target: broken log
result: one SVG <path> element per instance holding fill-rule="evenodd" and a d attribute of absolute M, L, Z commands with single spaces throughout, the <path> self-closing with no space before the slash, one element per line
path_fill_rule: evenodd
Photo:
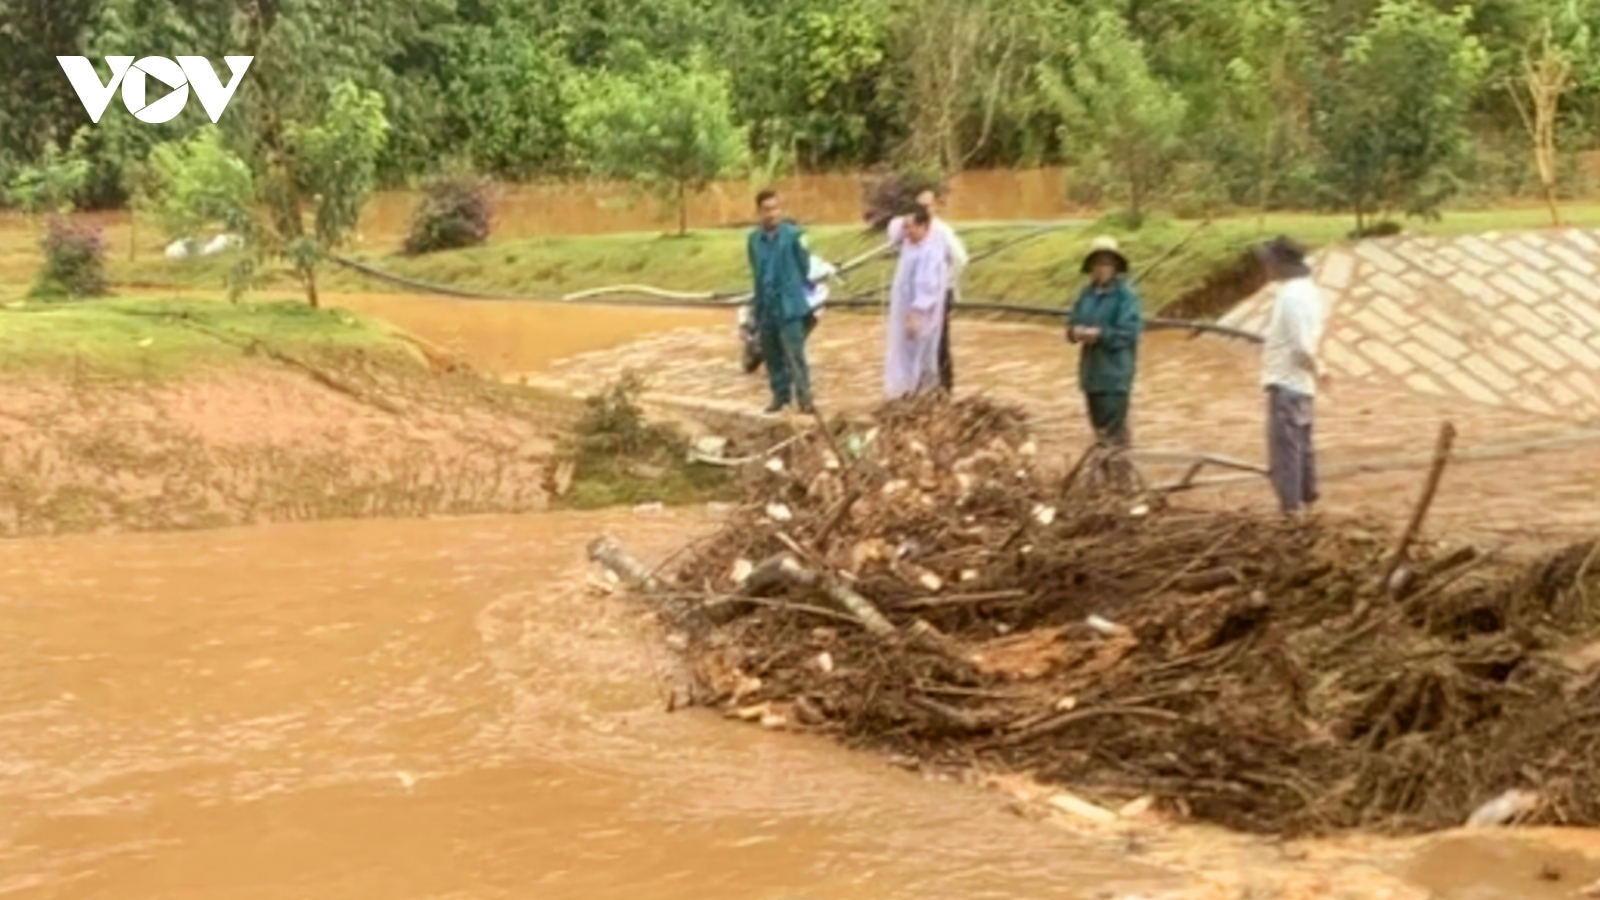
<path fill-rule="evenodd" d="M 1173 588 L 1184 593 L 1196 594 L 1236 585 L 1242 582 L 1239 573 L 1231 567 L 1220 567 L 1181 577 L 1174 583 Z"/>
<path fill-rule="evenodd" d="M 601 565 L 616 576 L 620 581 L 632 588 L 646 592 L 654 592 L 660 587 L 659 583 L 650 570 L 635 559 L 618 543 L 609 537 L 602 536 L 595 539 L 588 545 L 588 556 L 591 561 Z"/>
<path fill-rule="evenodd" d="M 757 566 L 745 583 L 746 592 L 759 595 L 781 586 L 790 586 L 819 591 L 851 615 L 870 632 L 881 637 L 898 637 L 899 631 L 870 601 L 845 585 L 835 577 L 806 568 L 791 553 L 783 553 L 770 558 Z"/>
<path fill-rule="evenodd" d="M 1410 519 L 1380 577 L 1377 586 L 1380 592 L 1394 593 L 1391 589 L 1396 573 L 1408 558 L 1409 548 L 1419 533 L 1435 497 L 1456 436 L 1456 431 L 1452 423 L 1446 422 L 1441 427 L 1438 437 L 1430 470 L 1421 495 Z"/>

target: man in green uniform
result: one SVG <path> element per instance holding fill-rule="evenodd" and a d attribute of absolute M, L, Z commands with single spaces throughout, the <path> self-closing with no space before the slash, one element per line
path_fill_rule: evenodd
<path fill-rule="evenodd" d="M 793 401 L 804 414 L 813 412 L 808 366 L 805 353 L 806 319 L 812 312 L 806 296 L 807 277 L 810 269 L 810 257 L 802 230 L 794 222 L 783 221 L 777 192 L 767 189 L 756 196 L 761 225 L 748 238 L 748 254 L 754 286 L 752 306 L 769 375 L 772 401 L 765 411 L 769 414 L 779 413 Z"/>
<path fill-rule="evenodd" d="M 1113 238 L 1096 239 L 1081 269 L 1091 280 L 1079 296 L 1070 313 L 1067 341 L 1082 345 L 1079 378 L 1098 443 L 1125 449 L 1131 441 L 1128 422 L 1131 393 L 1136 372 L 1137 350 L 1142 328 L 1140 299 L 1126 280 L 1129 265 Z"/>

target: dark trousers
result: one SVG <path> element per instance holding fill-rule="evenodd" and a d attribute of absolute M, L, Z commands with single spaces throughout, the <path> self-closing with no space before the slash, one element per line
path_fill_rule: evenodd
<path fill-rule="evenodd" d="M 1293 514 L 1316 502 L 1319 497 L 1313 436 L 1313 397 L 1278 386 L 1268 388 L 1267 432 L 1270 478 L 1283 512 Z"/>
<path fill-rule="evenodd" d="M 775 405 L 786 405 L 793 402 L 801 406 L 811 406 L 812 398 L 805 344 L 810 330 L 804 318 L 780 322 L 762 322 L 759 327 L 762 351 L 769 374 L 769 383 Z M 807 317 L 814 326 L 815 317 Z"/>
<path fill-rule="evenodd" d="M 946 393 L 953 393 L 953 366 L 950 348 L 950 328 L 951 310 L 955 300 L 954 290 L 947 293 L 943 311 L 943 327 L 938 350 L 938 367 L 941 386 Z"/>
<path fill-rule="evenodd" d="M 1090 421 L 1095 433 L 1097 442 L 1113 447 L 1126 448 L 1131 444 L 1131 433 L 1128 421 L 1130 405 L 1130 394 L 1125 392 L 1094 392 L 1086 394 Z"/>

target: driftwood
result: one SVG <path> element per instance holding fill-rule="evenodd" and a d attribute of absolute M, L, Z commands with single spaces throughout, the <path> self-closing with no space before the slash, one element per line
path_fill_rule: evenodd
<path fill-rule="evenodd" d="M 1436 445 L 1432 464 L 1422 493 L 1407 525 L 1380 576 L 1379 586 L 1381 590 L 1390 590 L 1396 573 L 1406 563 L 1410 546 L 1420 531 L 1436 494 L 1456 436 L 1456 431 L 1453 424 L 1446 422 L 1441 427 Z"/>
<path fill-rule="evenodd" d="M 1220 567 L 1185 576 L 1180 578 L 1173 584 L 1173 588 L 1185 593 L 1196 594 L 1240 584 L 1242 580 L 1237 570 L 1231 567 Z"/>
<path fill-rule="evenodd" d="M 781 587 L 795 587 L 819 591 L 851 615 L 871 633 L 885 638 L 898 636 L 899 631 L 870 601 L 845 585 L 837 577 L 806 568 L 791 554 L 784 552 L 759 564 L 746 581 L 744 590 L 758 596 Z"/>
<path fill-rule="evenodd" d="M 611 538 L 602 536 L 595 539 L 588 545 L 588 556 L 590 560 L 603 566 L 627 586 L 649 593 L 657 591 L 661 585 L 650 569 L 638 562 L 621 545 Z"/>
<path fill-rule="evenodd" d="M 1578 429 L 1563 434 L 1531 440 L 1478 446 L 1453 453 L 1451 459 L 1458 464 L 1508 460 L 1546 452 L 1555 452 L 1600 443 L 1600 429 Z M 1412 455 L 1376 459 L 1319 469 L 1319 479 L 1324 482 L 1373 474 L 1428 468 L 1432 464 L 1433 456 Z M 1186 487 L 1180 487 L 1175 483 L 1156 486 L 1155 491 L 1170 493 L 1182 490 L 1233 487 L 1257 481 L 1257 475 L 1224 476 L 1195 481 Z"/>

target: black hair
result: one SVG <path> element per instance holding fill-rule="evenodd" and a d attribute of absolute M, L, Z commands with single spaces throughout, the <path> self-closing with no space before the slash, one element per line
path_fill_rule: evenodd
<path fill-rule="evenodd" d="M 918 205 L 911 214 L 911 218 L 912 222 L 919 226 L 927 226 L 931 225 L 932 217 L 930 211 L 924 206 Z"/>
<path fill-rule="evenodd" d="M 1264 263 L 1269 262 L 1276 263 L 1284 276 L 1290 278 L 1305 277 L 1312 274 L 1306 259 L 1307 252 L 1305 247 L 1287 236 L 1280 236 L 1259 246 L 1256 252 L 1259 259 Z"/>
<path fill-rule="evenodd" d="M 769 200 L 777 197 L 777 191 L 771 188 L 766 188 L 758 192 L 756 196 L 756 205 L 758 209 Z"/>

